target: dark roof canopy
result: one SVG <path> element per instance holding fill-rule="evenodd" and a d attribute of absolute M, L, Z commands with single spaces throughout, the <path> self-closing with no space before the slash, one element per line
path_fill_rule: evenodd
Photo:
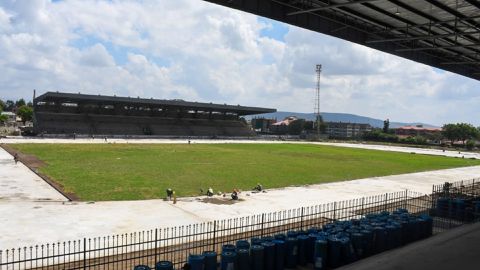
<path fill-rule="evenodd" d="M 253 107 L 249 107 L 237 105 L 218 104 L 208 103 L 192 102 L 180 100 L 167 100 L 138 98 L 124 97 L 82 94 L 54 92 L 48 92 L 39 96 L 34 101 L 36 105 L 39 102 L 50 102 L 73 103 L 100 103 L 106 105 L 111 105 L 120 104 L 136 106 L 150 106 L 159 107 L 178 108 L 190 110 L 216 111 L 221 112 L 234 112 L 240 115 L 244 115 L 268 113 L 276 112 L 276 109 Z"/>
<path fill-rule="evenodd" d="M 475 79 L 480 80 L 480 1 L 476 0 L 204 0 L 269 18 L 343 39 L 445 70 L 449 71 Z"/>

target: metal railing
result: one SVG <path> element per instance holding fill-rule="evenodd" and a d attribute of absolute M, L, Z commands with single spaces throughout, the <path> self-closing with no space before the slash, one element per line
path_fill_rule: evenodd
<path fill-rule="evenodd" d="M 337 220 L 347 220 L 362 217 L 366 214 L 395 210 L 399 208 L 405 208 L 415 214 L 428 214 L 432 207 L 432 196 L 406 190 L 404 191 L 318 205 L 249 216 L 167 228 L 157 229 L 125 234 L 91 238 L 12 249 L 0 250 L 0 270 L 29 269 L 126 269 L 133 269 L 134 265 L 143 264 L 154 265 L 156 261 L 165 260 L 172 261 L 177 270 L 185 263 L 189 254 L 197 254 L 206 251 L 220 251 L 223 244 L 232 243 L 238 240 L 256 237 L 263 237 L 293 230 L 305 230 L 312 227 L 319 227 Z M 434 222 L 434 227 L 442 227 L 448 217 L 435 217 Z M 443 230 L 433 230 L 438 232 Z"/>
<path fill-rule="evenodd" d="M 473 222 L 480 220 L 480 179 L 470 179 L 451 183 L 447 182 L 443 184 L 435 185 L 432 188 L 431 200 L 432 206 L 431 205 L 430 215 L 435 218 L 443 221 L 442 226 L 437 226 L 441 229 L 445 230 L 462 225 L 463 224 Z"/>

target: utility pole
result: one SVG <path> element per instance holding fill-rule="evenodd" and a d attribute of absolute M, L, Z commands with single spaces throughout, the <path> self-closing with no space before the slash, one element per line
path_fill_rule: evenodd
<path fill-rule="evenodd" d="M 317 79 L 316 90 L 315 104 L 314 108 L 314 112 L 316 119 L 316 123 L 317 139 L 320 139 L 320 116 L 321 118 L 320 111 L 320 79 L 321 75 L 322 65 L 318 64 L 316 66 Z"/>

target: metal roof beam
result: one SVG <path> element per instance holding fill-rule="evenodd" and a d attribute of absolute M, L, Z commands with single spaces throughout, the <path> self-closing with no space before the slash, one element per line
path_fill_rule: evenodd
<path fill-rule="evenodd" d="M 474 6 L 479 9 L 480 9 L 480 2 L 476 0 L 464 0 L 467 2 L 473 6 Z"/>
<path fill-rule="evenodd" d="M 426 23 L 422 24 L 408 24 L 407 26 L 403 27 L 388 28 L 381 31 L 375 32 L 378 33 L 384 33 L 389 32 L 402 30 L 406 30 L 418 28 L 436 26 L 443 26 L 449 23 L 452 23 L 459 22 L 463 24 L 465 20 L 466 21 L 470 19 L 480 19 L 480 15 L 478 16 L 472 16 L 468 18 L 460 18 L 435 22 Z M 472 28 L 474 27 L 468 26 L 466 26 Z"/>
<path fill-rule="evenodd" d="M 480 61 L 455 61 L 451 62 L 445 62 L 439 64 L 443 65 L 480 65 Z"/>
<path fill-rule="evenodd" d="M 313 11 L 309 11 L 308 14 L 324 19 L 325 19 L 331 22 L 337 23 L 348 28 L 350 28 L 361 32 L 367 34 L 379 37 L 379 35 L 372 34 L 372 32 L 365 29 L 359 28 L 358 26 L 349 24 L 344 21 L 341 21 L 337 19 L 334 19 L 330 17 Z M 273 2 L 289 8 L 301 10 L 301 8 L 294 5 L 289 4 L 279 0 L 270 0 Z M 347 15 L 343 14 L 342 15 L 343 17 L 347 17 Z M 354 19 L 352 16 L 350 19 Z"/>
<path fill-rule="evenodd" d="M 289 16 L 295 15 L 312 12 L 335 8 L 348 6 L 352 5 L 365 3 L 370 2 L 379 1 L 381 0 L 356 0 L 358 1 L 353 1 L 344 3 L 332 4 L 326 6 L 313 8 L 311 9 L 305 10 L 301 10 L 293 12 L 286 14 Z"/>
<path fill-rule="evenodd" d="M 399 49 L 394 50 L 398 52 L 417 51 L 436 50 L 443 49 L 448 49 L 463 48 L 476 47 L 480 47 L 480 44 L 471 44 L 469 45 L 459 45 L 445 46 L 427 47 L 408 48 L 400 49 Z"/>
<path fill-rule="evenodd" d="M 391 13 L 377 6 L 370 3 L 364 3 L 362 5 L 382 14 L 390 17 L 400 21 L 407 24 L 411 24 L 413 22 L 396 14 Z M 455 40 L 450 40 L 448 36 L 446 37 L 437 37 L 438 39 L 453 45 L 457 45 L 459 43 Z M 421 15 L 422 17 L 423 13 L 405 4 L 401 3 L 405 9 L 407 9 L 413 13 L 420 13 L 416 15 Z M 429 41 L 432 39 L 425 39 L 415 38 L 412 40 L 418 40 L 424 43 L 435 45 L 434 41 Z M 421 30 L 428 33 L 431 32 L 436 35 L 440 35 L 439 33 L 425 27 Z M 451 53 L 456 54 L 459 52 L 452 49 L 444 49 Z M 407 35 L 412 35 L 404 30 L 398 30 L 402 32 Z M 473 48 L 469 49 L 475 52 L 479 51 Z M 394 42 L 400 42 L 405 40 L 391 41 Z M 395 0 L 391 0 L 391 2 L 399 2 Z M 399 38 L 403 38 L 401 35 Z M 431 15 L 426 15 L 429 16 Z"/>
<path fill-rule="evenodd" d="M 347 18 L 347 17 L 351 17 L 353 19 L 358 18 L 362 18 L 362 20 L 367 20 L 369 24 L 376 25 L 374 26 L 380 27 L 378 26 L 384 27 L 389 26 L 384 23 L 372 18 L 367 17 L 360 13 L 347 7 L 339 7 L 338 10 L 340 10 L 342 15 Z M 318 12 L 311 11 L 307 14 L 309 14 L 323 18 L 340 24 L 345 26 L 362 32 L 367 34 L 371 36 L 382 37 L 376 34 L 375 34 L 370 31 L 366 31 L 357 27 L 348 24 L 342 21 L 332 19 L 326 16 L 325 16 Z M 276 0 L 271 0 L 271 1 L 286 7 L 297 9 L 301 9 L 302 8 L 292 5 L 288 4 L 282 1 Z M 439 56 L 429 53 L 425 53 L 425 54 L 435 58 L 440 58 Z M 398 46 L 403 47 L 408 47 L 403 44 L 397 43 Z M 427 42 L 429 41 L 424 41 Z"/>
<path fill-rule="evenodd" d="M 439 22 L 441 21 L 437 18 L 433 16 L 422 11 L 416 9 L 404 3 L 397 0 L 388 0 L 392 3 L 395 4 L 399 7 L 400 7 L 417 15 L 427 19 L 434 22 Z M 459 30 L 454 27 L 448 24 L 443 24 L 445 25 L 440 25 L 448 29 L 453 32 L 460 32 Z M 464 37 L 473 43 L 477 43 L 480 42 L 480 39 L 477 38 L 472 36 Z M 454 45 L 458 45 L 458 42 L 455 40 L 451 40 L 447 37 L 442 40 Z M 480 52 L 479 50 L 474 48 L 472 48 L 468 49 L 474 52 Z"/>
<path fill-rule="evenodd" d="M 459 18 L 466 19 L 468 23 L 478 29 L 480 29 L 480 24 L 479 24 L 473 20 L 470 20 L 463 14 L 454 9 L 453 9 L 446 5 L 435 0 L 425 0 L 429 3 L 443 10 L 444 11 L 449 13 Z"/>
<path fill-rule="evenodd" d="M 367 40 L 366 43 L 369 44 L 373 43 L 392 42 L 404 41 L 421 40 L 428 40 L 440 38 L 453 37 L 460 37 L 464 35 L 479 34 L 480 32 L 480 31 L 473 31 L 469 32 L 465 32 L 455 33 L 446 34 L 428 35 L 416 36 L 402 37 L 386 39 L 371 40 Z"/>

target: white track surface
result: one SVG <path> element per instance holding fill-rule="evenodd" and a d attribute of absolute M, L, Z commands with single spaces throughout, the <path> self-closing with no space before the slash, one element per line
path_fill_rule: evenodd
<path fill-rule="evenodd" d="M 200 202 L 195 198 L 182 198 L 176 205 L 160 200 L 105 202 L 67 202 L 65 198 L 22 164 L 15 165 L 11 156 L 0 148 L 0 225 L 0 250 L 10 248 L 61 241 L 131 232 L 176 225 L 194 223 L 288 209 L 362 197 L 407 189 L 424 193 L 430 193 L 433 184 L 477 178 L 480 174 L 480 166 L 363 179 L 325 184 L 269 190 L 267 193 L 253 194 L 242 193 L 240 197 L 245 200 L 232 205 L 219 205 Z M 330 145 L 425 154 L 480 158 L 478 154 L 401 147 L 357 144 L 339 144 L 327 143 Z M 4 143 L 105 143 L 104 140 L 79 139 L 75 140 L 49 139 L 10 139 L 0 139 Z M 186 140 L 109 140 L 110 143 L 186 143 Z M 244 141 L 215 141 L 201 140 L 192 143 L 286 143 L 284 142 Z"/>

